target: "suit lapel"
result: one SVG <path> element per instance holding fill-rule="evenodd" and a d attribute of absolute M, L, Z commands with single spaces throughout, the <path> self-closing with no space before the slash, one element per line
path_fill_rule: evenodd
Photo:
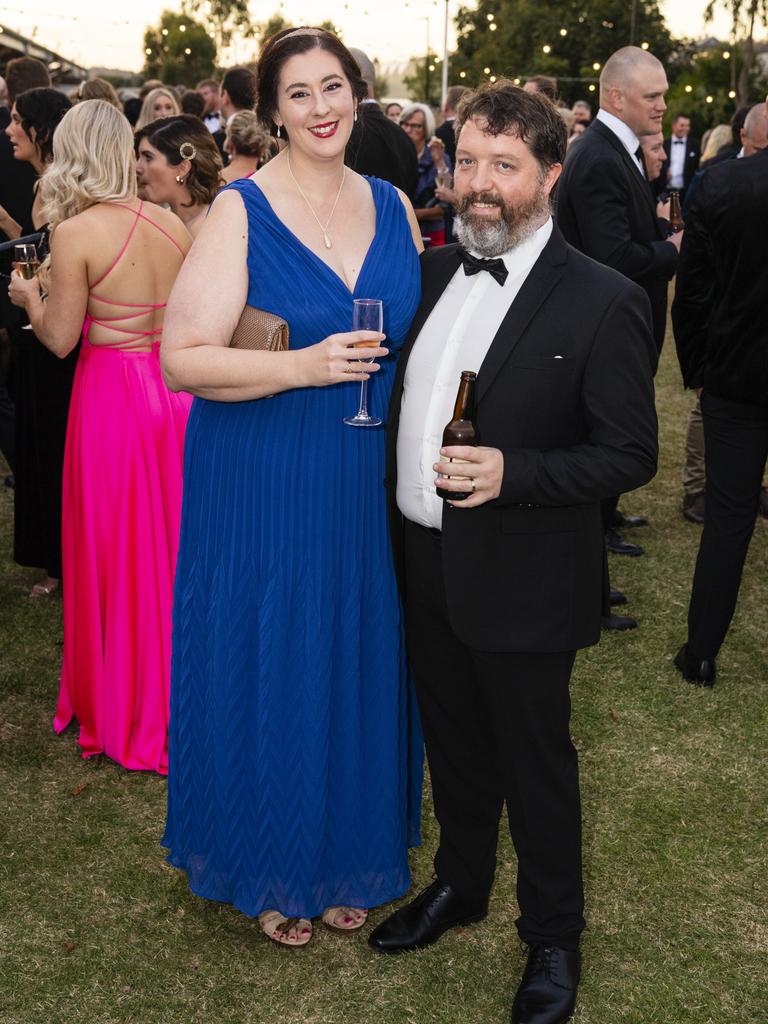
<path fill-rule="evenodd" d="M 512 353 L 530 322 L 562 276 L 567 257 L 568 248 L 558 228 L 554 225 L 552 235 L 521 287 L 499 327 L 479 371 L 477 383 L 477 403 L 481 402 L 497 375 Z"/>
<path fill-rule="evenodd" d="M 631 174 L 634 190 L 643 197 L 643 201 L 647 206 L 654 219 L 654 223 L 657 223 L 656 206 L 650 184 L 638 168 L 632 157 L 622 142 L 614 132 L 600 121 L 595 121 L 589 131 L 596 130 L 606 140 L 621 157 Z"/>

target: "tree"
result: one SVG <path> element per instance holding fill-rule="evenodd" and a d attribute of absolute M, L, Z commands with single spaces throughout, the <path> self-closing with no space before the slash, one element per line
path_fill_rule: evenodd
<path fill-rule="evenodd" d="M 704 12 L 705 20 L 710 21 L 713 17 L 716 6 L 728 10 L 732 23 L 732 38 L 741 51 L 742 58 L 740 70 L 736 82 L 737 102 L 739 106 L 749 103 L 750 87 L 750 79 L 755 63 L 754 38 L 755 24 L 759 20 L 768 25 L 768 0 L 709 0 Z"/>
<path fill-rule="evenodd" d="M 248 0 L 186 0 L 190 10 L 201 17 L 206 27 L 213 37 L 215 44 L 217 57 L 221 56 L 223 48 L 229 45 L 234 34 L 246 37 L 254 36 L 256 28 L 250 17 Z"/>
<path fill-rule="evenodd" d="M 433 107 L 439 107 L 441 102 L 441 57 L 431 53 L 423 59 L 412 61 L 413 73 L 403 77 L 403 84 L 409 95 L 419 101 L 424 102 Z"/>
<path fill-rule="evenodd" d="M 262 23 L 257 26 L 257 34 L 262 44 L 273 35 L 284 29 L 299 27 L 288 20 L 278 11 L 273 14 L 266 22 Z M 325 20 L 316 26 L 341 37 L 341 31 L 329 20 Z"/>
<path fill-rule="evenodd" d="M 641 0 L 636 4 L 633 24 L 632 5 L 621 5 L 612 0 L 555 0 L 545 6 L 534 0 L 479 0 L 476 8 L 461 7 L 457 13 L 458 46 L 451 60 L 450 81 L 474 86 L 492 76 L 524 79 L 536 73 L 558 78 L 560 95 L 569 102 L 596 92 L 600 68 L 614 51 L 629 43 L 633 31 L 635 41 L 666 63 L 675 50 L 657 0 Z"/>
<path fill-rule="evenodd" d="M 144 79 L 157 78 L 170 85 L 183 84 L 194 86 L 196 82 L 213 74 L 216 54 L 215 44 L 203 25 L 183 13 L 164 11 L 157 26 L 147 28 L 144 37 L 145 59 L 143 73 Z"/>

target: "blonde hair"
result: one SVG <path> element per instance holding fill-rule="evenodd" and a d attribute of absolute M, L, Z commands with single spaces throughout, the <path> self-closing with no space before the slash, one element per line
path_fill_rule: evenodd
<path fill-rule="evenodd" d="M 260 163 L 268 160 L 272 154 L 272 139 L 270 134 L 260 122 L 254 111 L 239 111 L 230 118 L 226 128 L 225 151 L 233 154 L 258 157 Z"/>
<path fill-rule="evenodd" d="M 137 192 L 132 130 L 125 116 L 106 101 L 96 99 L 81 101 L 66 113 L 57 127 L 53 142 L 53 159 L 41 179 L 41 193 L 44 215 L 52 230 L 60 223 L 75 216 L 99 202 L 122 201 L 133 199 Z"/>
<path fill-rule="evenodd" d="M 118 95 L 111 83 L 98 77 L 81 83 L 71 97 L 73 104 L 92 99 L 98 99 L 106 101 L 122 113 L 123 107 Z"/>
<path fill-rule="evenodd" d="M 156 101 L 160 96 L 164 96 L 170 100 L 174 109 L 172 115 L 160 115 L 163 116 L 175 116 L 181 113 L 179 102 L 175 93 L 171 90 L 165 87 L 158 87 L 150 91 L 144 99 L 140 113 L 134 129 L 138 131 L 153 121 L 158 119 L 153 110 Z"/>
<path fill-rule="evenodd" d="M 726 145 L 733 140 L 731 128 L 728 124 L 717 124 L 710 132 L 700 158 L 700 163 L 704 163 L 714 157 L 722 146 Z"/>

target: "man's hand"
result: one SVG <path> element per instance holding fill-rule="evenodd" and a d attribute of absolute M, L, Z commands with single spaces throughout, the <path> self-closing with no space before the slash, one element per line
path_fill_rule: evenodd
<path fill-rule="evenodd" d="M 496 448 L 461 446 L 451 446 L 440 449 L 441 457 L 464 461 L 458 463 L 443 461 L 434 464 L 433 469 L 439 475 L 435 484 L 443 490 L 461 493 L 472 492 L 466 499 L 457 501 L 449 500 L 449 504 L 459 508 L 474 508 L 493 500 L 499 496 L 503 477 L 504 461 L 502 452 Z M 443 479 L 449 475 L 465 477 L 469 479 Z"/>
<path fill-rule="evenodd" d="M 680 230 L 669 237 L 667 240 L 673 244 L 678 252 L 679 253 L 683 238 L 684 230 Z"/>

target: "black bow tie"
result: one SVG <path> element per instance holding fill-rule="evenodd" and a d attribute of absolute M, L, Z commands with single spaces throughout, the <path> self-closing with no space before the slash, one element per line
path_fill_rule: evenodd
<path fill-rule="evenodd" d="M 676 138 L 672 141 L 677 145 L 685 145 L 685 139 L 682 139 Z"/>
<path fill-rule="evenodd" d="M 465 274 L 469 276 L 476 274 L 482 271 L 486 271 L 491 274 L 501 287 L 503 286 L 508 276 L 508 271 L 502 259 L 498 258 L 491 259 L 487 258 L 475 257 L 461 246 L 458 251 L 462 261 Z"/>

